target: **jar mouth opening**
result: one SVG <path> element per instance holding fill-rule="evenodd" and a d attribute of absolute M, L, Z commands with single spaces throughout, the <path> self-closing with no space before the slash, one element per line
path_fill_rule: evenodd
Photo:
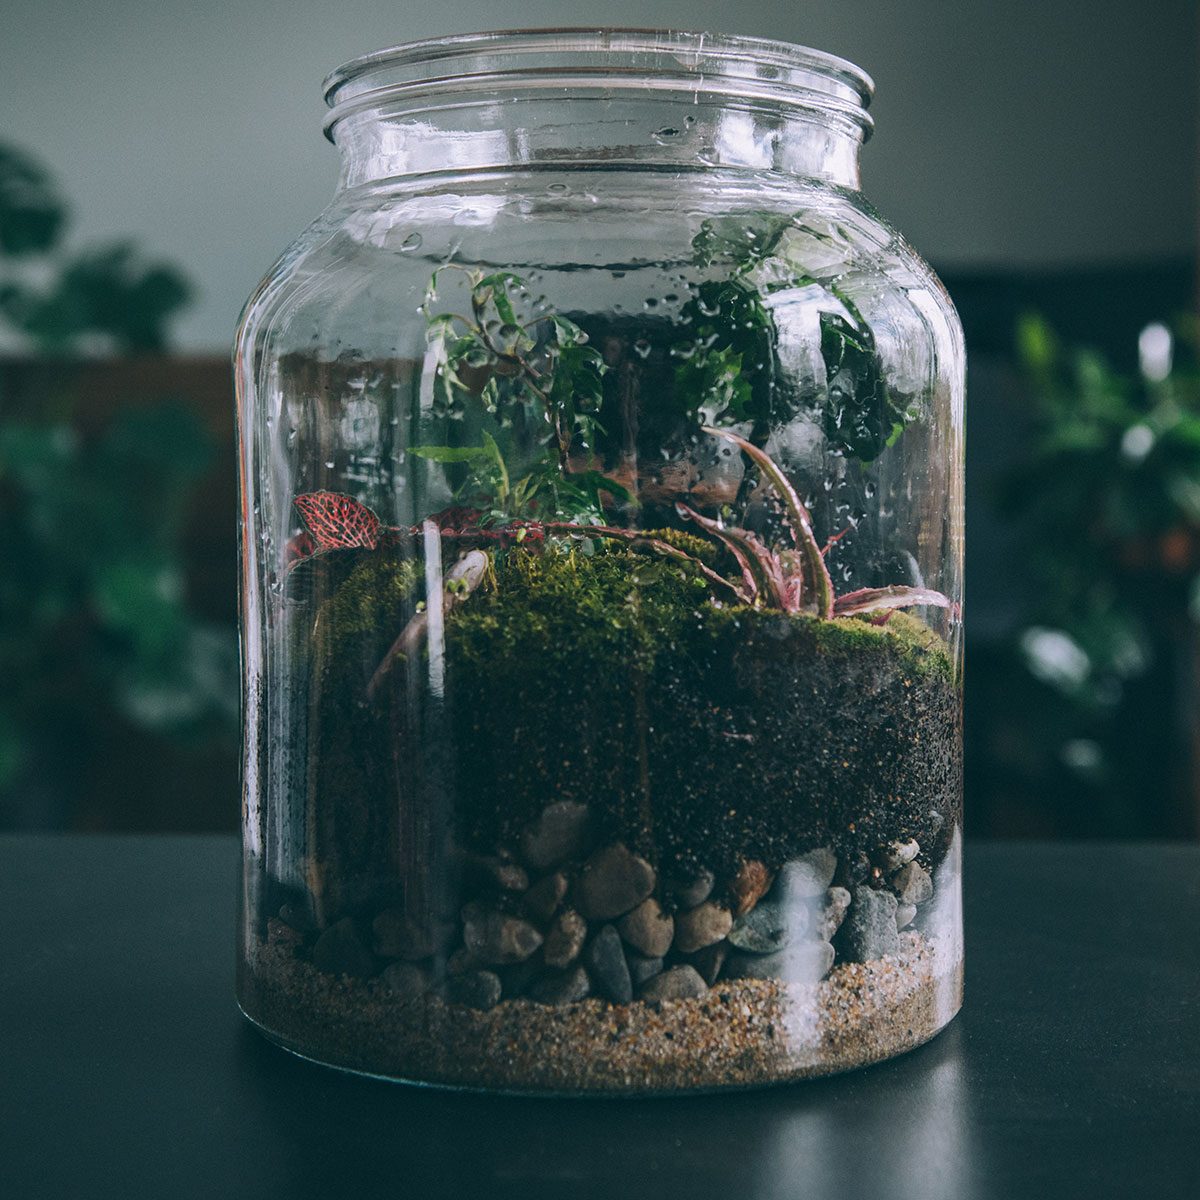
<path fill-rule="evenodd" d="M 407 99 L 436 104 L 438 96 L 460 98 L 467 94 L 575 89 L 581 92 L 663 91 L 726 96 L 814 111 L 858 127 L 866 138 L 874 125 L 867 111 L 875 87 L 872 78 L 858 66 L 833 54 L 774 39 L 705 32 L 627 28 L 566 28 L 482 32 L 413 41 L 357 57 L 328 74 L 324 82 L 324 96 L 330 111 L 324 130 L 332 141 L 335 127 L 346 115 L 378 105 Z"/>

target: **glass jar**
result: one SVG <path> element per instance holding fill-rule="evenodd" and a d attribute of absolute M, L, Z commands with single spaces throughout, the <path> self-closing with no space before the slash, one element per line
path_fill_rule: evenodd
<path fill-rule="evenodd" d="M 327 131 L 342 153 L 341 183 L 331 205 L 281 259 L 247 306 L 237 343 L 245 696 L 244 890 L 239 998 L 244 1013 L 276 1042 L 323 1063 L 390 1078 L 486 1089 L 634 1093 L 736 1087 L 828 1073 L 889 1057 L 931 1038 L 960 1007 L 961 627 L 964 357 L 959 322 L 937 278 L 861 196 L 858 152 L 869 131 L 870 78 L 841 59 L 779 42 L 676 32 L 545 31 L 453 37 L 367 55 L 329 77 Z"/>

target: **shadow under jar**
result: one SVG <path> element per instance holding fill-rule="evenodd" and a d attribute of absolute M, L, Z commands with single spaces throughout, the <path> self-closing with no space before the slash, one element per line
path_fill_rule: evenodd
<path fill-rule="evenodd" d="M 237 343 L 245 696 L 244 885 L 238 1000 L 265 1034 L 299 1054 L 357 1072 L 445 1085 L 552 1093 L 646 1093 L 738 1087 L 823 1074 L 883 1059 L 930 1039 L 960 1007 L 961 631 L 964 358 L 959 323 L 939 281 L 859 193 L 859 150 L 870 129 L 868 76 L 843 60 L 780 42 L 684 33 L 552 31 L 474 35 L 404 46 L 354 61 L 328 80 L 329 134 L 343 155 L 334 202 L 285 254 L 248 304 Z"/>

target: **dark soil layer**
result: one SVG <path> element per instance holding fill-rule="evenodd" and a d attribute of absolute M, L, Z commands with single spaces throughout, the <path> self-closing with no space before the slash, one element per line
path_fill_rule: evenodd
<path fill-rule="evenodd" d="M 310 729 L 310 859 L 339 880 L 314 880 L 317 889 L 341 890 L 331 907 L 342 908 L 391 877 L 436 877 L 436 871 L 406 872 L 406 865 L 429 864 L 446 826 L 483 853 L 516 843 L 519 830 L 553 800 L 587 801 L 600 838 L 623 839 L 664 870 L 705 866 L 722 876 L 748 856 L 773 866 L 823 844 L 851 861 L 894 839 L 916 838 L 930 867 L 940 862 L 960 811 L 961 709 L 952 659 L 945 643 L 916 618 L 897 612 L 882 626 L 856 618 L 828 621 L 711 603 L 708 586 L 685 566 L 613 545 L 587 554 L 581 548 L 511 549 L 497 556 L 494 578 L 446 618 L 444 702 L 428 701 L 426 654 L 398 669 L 372 704 L 365 703 L 365 682 L 419 600 L 420 569 L 380 554 L 363 561 L 319 609 L 314 670 L 316 722 Z"/>

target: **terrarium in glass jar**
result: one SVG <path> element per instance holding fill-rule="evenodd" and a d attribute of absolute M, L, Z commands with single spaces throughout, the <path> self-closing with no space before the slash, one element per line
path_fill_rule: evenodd
<path fill-rule="evenodd" d="M 334 202 L 282 258 L 248 305 L 238 342 L 245 690 L 244 884 L 239 1000 L 247 1016 L 276 1041 L 307 1057 L 364 1073 L 446 1085 L 546 1092 L 658 1092 L 743 1086 L 827 1073 L 882 1059 L 928 1040 L 960 1007 L 961 654 L 963 353 L 957 316 L 935 276 L 860 195 L 858 163 L 871 81 L 850 63 L 781 42 L 681 33 L 550 31 L 449 38 L 368 55 L 330 77 L 328 130 L 344 162 Z"/>

